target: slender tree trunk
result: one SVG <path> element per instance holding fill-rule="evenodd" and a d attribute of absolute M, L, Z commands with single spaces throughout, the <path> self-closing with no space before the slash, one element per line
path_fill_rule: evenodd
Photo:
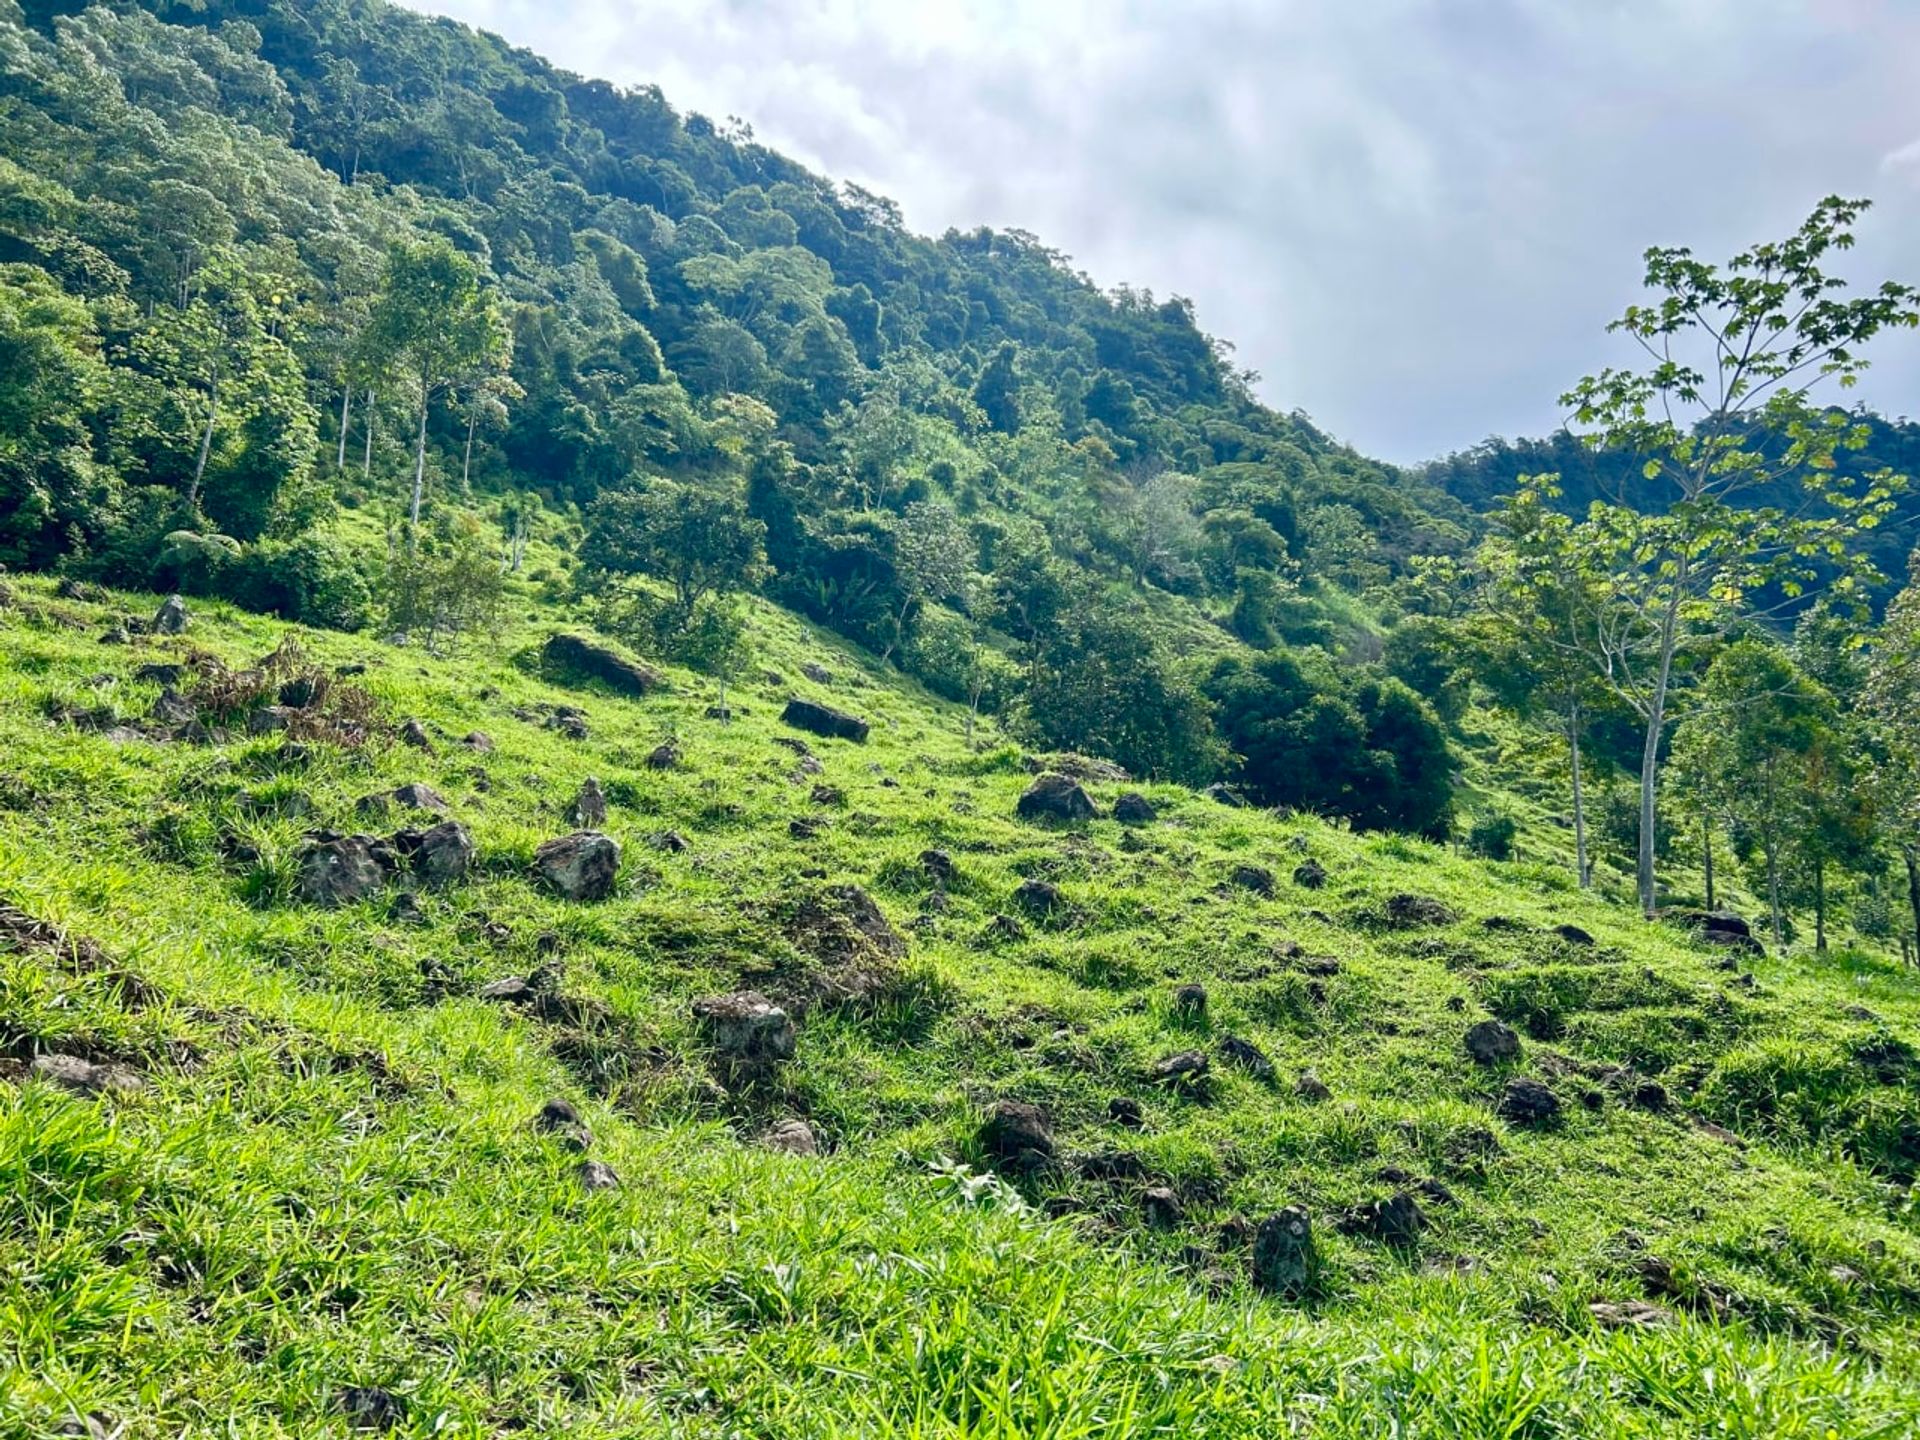
<path fill-rule="evenodd" d="M 1701 827 L 1705 884 L 1705 906 L 1710 911 L 1715 910 L 1715 882 L 1711 814 L 1709 808 L 1703 804 L 1701 814 Z"/>
<path fill-rule="evenodd" d="M 1827 950 L 1826 931 L 1826 900 L 1824 879 L 1825 867 L 1825 859 L 1816 859 L 1815 868 L 1816 952 L 1823 953 Z"/>
<path fill-rule="evenodd" d="M 1911 845 L 1901 847 L 1907 873 L 1910 907 L 1913 913 L 1915 928 L 1916 951 L 1920 954 L 1920 851 Z"/>
<path fill-rule="evenodd" d="M 211 380 L 208 393 L 209 411 L 200 442 L 195 466 L 187 499 L 188 514 L 197 514 L 204 473 L 209 459 L 211 441 L 216 422 L 218 411 L 219 379 L 216 374 Z"/>
<path fill-rule="evenodd" d="M 477 420 L 477 409 L 470 409 L 469 420 L 464 452 L 462 476 L 462 493 L 469 491 L 470 466 Z"/>
<path fill-rule="evenodd" d="M 336 471 L 344 471 L 344 466 L 350 420 L 350 408 L 352 385 L 343 386 L 336 465 Z"/>
<path fill-rule="evenodd" d="M 1581 707 L 1576 697 L 1569 705 L 1568 737 L 1570 745 L 1573 812 L 1576 846 L 1576 869 L 1578 884 L 1582 889 L 1591 886 L 1591 868 L 1589 863 L 1584 808 L 1582 762 L 1580 742 Z"/>
<path fill-rule="evenodd" d="M 409 514 L 409 534 L 408 541 L 410 554 L 417 546 L 417 529 L 424 485 L 424 458 L 429 402 L 429 392 L 423 378 L 423 390 L 420 407 L 416 446 L 416 468 L 411 491 Z"/>
<path fill-rule="evenodd" d="M 366 399 L 364 425 L 363 483 L 370 482 L 370 475 L 376 413 L 376 391 L 370 386 Z"/>
<path fill-rule="evenodd" d="M 1781 902 L 1775 826 L 1773 819 L 1774 805 L 1773 762 L 1769 761 L 1766 768 L 1765 802 L 1768 819 L 1763 829 L 1763 837 L 1768 883 L 1771 930 L 1776 948 L 1784 948 L 1784 932 Z"/>
<path fill-rule="evenodd" d="M 1637 890 L 1643 914 L 1651 919 L 1657 908 L 1655 863 L 1656 845 L 1656 807 L 1660 743 L 1662 739 L 1677 636 L 1677 622 L 1681 588 L 1686 582 L 1686 566 L 1683 558 L 1662 621 L 1660 647 L 1653 691 L 1650 695 L 1640 781 L 1640 816 L 1637 858 Z"/>

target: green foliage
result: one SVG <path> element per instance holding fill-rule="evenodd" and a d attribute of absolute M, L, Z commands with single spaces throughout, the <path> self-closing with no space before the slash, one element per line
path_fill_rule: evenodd
<path fill-rule="evenodd" d="M 471 632 L 488 633 L 496 626 L 505 595 L 501 563 L 485 527 L 469 514 L 446 519 L 425 537 L 409 535 L 405 544 L 389 536 L 387 564 L 378 589 L 387 630 L 406 636 L 419 636 L 431 650 Z M 352 585 L 336 572 L 333 595 L 343 598 Z"/>
<path fill-rule="evenodd" d="M 681 484 L 661 479 L 640 490 L 604 494 L 588 511 L 581 584 L 597 599 L 617 630 L 632 635 L 650 634 L 656 642 L 670 643 L 692 624 L 701 601 L 754 587 L 764 575 L 766 526 L 748 514 L 743 500 L 736 491 L 713 484 Z M 667 583 L 672 595 L 664 603 L 634 582 L 645 575 Z"/>

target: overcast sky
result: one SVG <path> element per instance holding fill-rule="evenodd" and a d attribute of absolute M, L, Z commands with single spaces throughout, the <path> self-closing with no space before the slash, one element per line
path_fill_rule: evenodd
<path fill-rule="evenodd" d="M 477 23 L 579 72 L 625 84 L 658 83 L 677 108 L 748 121 L 760 140 L 822 172 L 896 198 L 912 228 L 1025 227 L 1106 286 L 1124 282 L 1194 298 L 1203 328 L 1232 341 L 1270 404 L 1301 409 L 1369 454 L 1413 462 L 1498 434 L 1540 433 L 1559 422 L 1555 397 L 1583 372 L 1628 355 L 1602 328 L 1634 295 L 1645 246 L 1684 243 L 1712 260 L 1787 231 L 1827 192 L 1875 198 L 1850 267 L 1862 278 L 1920 280 L 1920 0 L 977 0 L 415 0 L 416 6 Z M 1920 414 L 1920 333 L 1890 337 L 1857 396 L 1893 414 Z"/>

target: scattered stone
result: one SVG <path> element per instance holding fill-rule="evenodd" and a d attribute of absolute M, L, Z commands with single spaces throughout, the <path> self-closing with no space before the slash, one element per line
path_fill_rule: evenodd
<path fill-rule="evenodd" d="M 682 752 L 677 745 L 670 741 L 661 744 L 649 753 L 645 762 L 648 768 L 656 770 L 665 770 L 675 768 L 682 758 Z"/>
<path fill-rule="evenodd" d="M 1082 786 L 1071 777 L 1056 773 L 1046 773 L 1037 777 L 1020 797 L 1016 807 L 1016 815 L 1028 819 L 1046 818 L 1078 822 L 1097 818 L 1099 811 Z"/>
<path fill-rule="evenodd" d="M 1555 925 L 1551 932 L 1567 943 L 1584 947 L 1592 947 L 1596 942 L 1591 933 L 1576 925 L 1568 923 Z"/>
<path fill-rule="evenodd" d="M 431 740 L 423 724 L 416 718 L 410 718 L 402 726 L 399 732 L 399 737 L 403 744 L 429 752 L 433 749 Z"/>
<path fill-rule="evenodd" d="M 1244 1070 L 1259 1081 L 1269 1082 L 1275 1078 L 1276 1069 L 1271 1060 L 1257 1044 L 1240 1036 L 1228 1035 L 1221 1040 L 1218 1047 L 1222 1058 Z"/>
<path fill-rule="evenodd" d="M 1523 1126 L 1539 1126 L 1549 1123 L 1558 1116 L 1562 1105 L 1555 1093 L 1539 1080 L 1528 1076 L 1515 1076 L 1510 1079 L 1495 1107 L 1496 1113 L 1510 1123 Z"/>
<path fill-rule="evenodd" d="M 1518 1036 L 1514 1030 L 1500 1021 L 1490 1019 L 1477 1022 L 1465 1031 L 1464 1043 L 1468 1053 L 1477 1064 L 1493 1065 L 1512 1059 L 1518 1055 L 1520 1048 Z"/>
<path fill-rule="evenodd" d="M 1003 1100 L 996 1103 L 978 1133 L 980 1147 L 1000 1167 L 1016 1173 L 1028 1173 L 1048 1167 L 1056 1156 L 1051 1126 L 1044 1112 L 1037 1106 L 1019 1101 Z"/>
<path fill-rule="evenodd" d="M 795 1027 L 787 1012 L 756 991 L 743 991 L 696 1000 L 691 1009 L 706 1038 L 722 1060 L 735 1067 L 764 1067 L 793 1059 L 798 1039 Z"/>
<path fill-rule="evenodd" d="M 1112 814 L 1115 820 L 1126 825 L 1152 824 L 1157 818 L 1157 811 L 1150 801 L 1143 795 L 1136 792 L 1129 792 L 1120 796 L 1114 803 Z"/>
<path fill-rule="evenodd" d="M 1177 1090 L 1203 1092 L 1210 1078 L 1210 1064 L 1207 1056 L 1201 1051 L 1189 1050 L 1162 1059 L 1153 1066 L 1152 1079 Z"/>
<path fill-rule="evenodd" d="M 327 831 L 318 831 L 308 834 L 297 859 L 297 889 L 303 901 L 332 907 L 357 903 L 378 891 L 386 882 L 386 872 L 377 855 L 373 838 L 362 834 L 343 835 Z"/>
<path fill-rule="evenodd" d="M 169 727 L 182 727 L 198 723 L 198 713 L 192 703 L 172 688 L 164 688 L 155 701 L 150 713 L 153 719 L 160 724 Z"/>
<path fill-rule="evenodd" d="M 1237 789 L 1224 783 L 1217 782 L 1204 788 L 1200 793 L 1205 797 L 1217 803 L 1234 808 L 1246 808 L 1247 802 Z"/>
<path fill-rule="evenodd" d="M 1049 882 L 1037 879 L 1030 879 L 1023 882 L 1013 893 L 1013 900 L 1023 909 L 1034 915 L 1051 915 L 1065 907 L 1065 899 L 1058 887 Z"/>
<path fill-rule="evenodd" d="M 34 1058 L 30 1068 L 33 1075 L 63 1088 L 85 1095 L 95 1095 L 108 1092 L 132 1093 L 144 1089 L 144 1083 L 138 1075 L 124 1066 L 90 1062 L 80 1057 L 63 1054 L 44 1054 Z"/>
<path fill-rule="evenodd" d="M 125 627 L 117 625 L 110 627 L 99 636 L 99 643 L 106 645 L 123 646 L 131 643 L 131 636 Z"/>
<path fill-rule="evenodd" d="M 1292 878 L 1295 885 L 1311 890 L 1318 890 L 1324 888 L 1329 874 L 1317 860 L 1308 859 L 1294 869 Z"/>
<path fill-rule="evenodd" d="M 575 635 L 556 633 L 545 642 L 542 651 L 542 665 L 549 673 L 574 680 L 595 680 L 620 693 L 636 697 L 644 697 L 665 684 L 659 672 L 624 655 L 610 646 Z"/>
<path fill-rule="evenodd" d="M 1441 902 L 1424 896 L 1403 893 L 1390 896 L 1383 907 L 1383 917 L 1388 927 L 1400 929 L 1451 924 L 1455 918 L 1453 912 Z"/>
<path fill-rule="evenodd" d="M 535 1117 L 536 1128 L 545 1131 L 553 1131 L 583 1124 L 582 1119 L 576 1107 L 568 1100 L 557 1097 L 547 1100 Z"/>
<path fill-rule="evenodd" d="M 819 1154 L 818 1140 L 812 1128 L 803 1120 L 796 1118 L 787 1118 L 775 1123 L 767 1133 L 765 1141 L 769 1148 L 798 1156 L 815 1156 Z"/>
<path fill-rule="evenodd" d="M 1154 1229 L 1172 1229 L 1178 1227 L 1184 1219 L 1184 1209 L 1174 1191 L 1169 1187 L 1155 1186 L 1144 1191 L 1142 1201 L 1148 1224 Z"/>
<path fill-rule="evenodd" d="M 946 851 L 938 849 L 927 849 L 920 854 L 919 861 L 922 870 L 934 884 L 943 887 L 950 885 L 957 877 L 958 871 L 952 856 Z"/>
<path fill-rule="evenodd" d="M 792 818 L 788 823 L 788 830 L 791 837 L 798 840 L 808 840 L 830 827 L 829 822 L 823 818 L 804 816 Z"/>
<path fill-rule="evenodd" d="M 783 723 L 827 738 L 843 738 L 862 744 L 867 739 L 870 727 L 867 721 L 828 706 L 794 697 L 788 700 L 781 717 Z"/>
<path fill-rule="evenodd" d="M 462 738 L 461 743 L 464 747 L 477 753 L 492 753 L 495 747 L 494 743 L 490 736 L 484 732 L 476 730 L 470 732 Z"/>
<path fill-rule="evenodd" d="M 1296 1082 L 1295 1092 L 1298 1097 L 1310 1103 L 1319 1103 L 1332 1099 L 1332 1092 L 1311 1067 L 1302 1071 Z"/>
<path fill-rule="evenodd" d="M 996 916 L 981 930 L 980 939 L 984 944 L 1016 943 L 1028 938 L 1026 928 L 1011 916 L 1001 914 Z"/>
<path fill-rule="evenodd" d="M 529 1003 L 537 998 L 535 989 L 524 976 L 508 976 L 488 983 L 476 991 L 478 998 L 495 1003 L 518 1004 Z"/>
<path fill-rule="evenodd" d="M 386 1431 L 396 1427 L 405 1419 L 406 1409 L 403 1399 L 386 1389 L 368 1386 L 348 1386 L 339 1391 L 336 1406 L 352 1428 Z"/>
<path fill-rule="evenodd" d="M 836 807 L 845 804 L 845 795 L 839 788 L 826 784 L 816 784 L 810 791 L 810 803 L 822 806 Z"/>
<path fill-rule="evenodd" d="M 429 918 L 422 907 L 416 894 L 411 891 L 401 891 L 394 898 L 389 907 L 389 917 L 397 923 L 412 926 L 423 926 L 429 922 Z"/>
<path fill-rule="evenodd" d="M 1457 1207 L 1459 1202 L 1454 1192 L 1440 1180 L 1433 1178 L 1424 1178 L 1414 1183 L 1414 1189 L 1429 1200 L 1438 1205 L 1449 1207 Z"/>
<path fill-rule="evenodd" d="M 1132 1129 L 1141 1129 L 1145 1122 L 1144 1110 L 1138 1101 L 1126 1096 L 1116 1096 L 1109 1100 L 1107 1107 L 1107 1118 L 1113 1123 Z"/>
<path fill-rule="evenodd" d="M 1260 1222 L 1254 1233 L 1251 1272 L 1253 1282 L 1261 1291 L 1297 1299 L 1312 1292 L 1318 1279 L 1319 1260 L 1312 1234 L 1310 1217 L 1302 1206 L 1290 1206 Z"/>
<path fill-rule="evenodd" d="M 146 663 L 133 670 L 132 679 L 138 682 L 157 684 L 166 689 L 177 687 L 186 676 L 186 666 L 176 663 Z"/>
<path fill-rule="evenodd" d="M 180 594 L 169 595 L 162 603 L 150 624 L 151 632 L 158 635 L 181 635 L 188 629 L 190 622 L 187 606 Z"/>
<path fill-rule="evenodd" d="M 449 807 L 445 799 L 428 784 L 412 782 L 400 786 L 389 792 L 391 799 L 404 808 L 444 815 L 448 813 Z"/>
<path fill-rule="evenodd" d="M 1365 1202 L 1349 1210 L 1341 1217 L 1340 1228 L 1347 1233 L 1368 1236 L 1395 1248 L 1410 1248 L 1417 1245 L 1419 1236 L 1428 1223 L 1424 1212 L 1411 1194 L 1401 1191 L 1386 1199 Z"/>
<path fill-rule="evenodd" d="M 1249 864 L 1236 865 L 1230 876 L 1231 884 L 1263 897 L 1270 896 L 1276 887 L 1273 873 L 1265 867 Z"/>
<path fill-rule="evenodd" d="M 1318 978 L 1328 978 L 1341 974 L 1343 968 L 1339 959 L 1328 956 L 1301 956 L 1298 960 L 1296 968 L 1303 974 Z"/>
<path fill-rule="evenodd" d="M 589 1192 L 595 1192 L 616 1189 L 621 1185 L 620 1177 L 614 1169 L 605 1162 L 595 1159 L 584 1159 L 576 1168 L 576 1175 L 583 1188 Z"/>
<path fill-rule="evenodd" d="M 1208 1011 L 1208 994 L 1204 986 L 1197 983 L 1187 983 L 1178 987 L 1173 994 L 1173 1010 L 1179 1018 L 1191 1021 L 1203 1018 Z"/>
<path fill-rule="evenodd" d="M 1600 1301 L 1591 1302 L 1587 1307 L 1589 1312 L 1602 1327 L 1610 1329 L 1648 1329 L 1661 1327 L 1671 1322 L 1673 1313 L 1663 1307 L 1649 1302 L 1634 1300 L 1619 1303 Z"/>
<path fill-rule="evenodd" d="M 585 713 L 574 707 L 559 706 L 545 720 L 545 728 L 554 730 L 570 740 L 584 741 L 590 738 L 590 730 Z"/>
<path fill-rule="evenodd" d="M 457 821 L 446 820 L 421 833 L 412 852 L 413 865 L 416 873 L 429 884 L 448 884 L 464 878 L 472 866 L 477 852 L 469 831 Z"/>
<path fill-rule="evenodd" d="M 570 835 L 549 840 L 541 844 L 535 852 L 535 870 L 542 880 L 567 899 L 577 901 L 595 901 L 604 899 L 612 893 L 619 869 L 620 846 L 613 838 L 595 830 L 582 830 Z"/>
<path fill-rule="evenodd" d="M 669 829 L 648 835 L 646 842 L 651 848 L 670 853 L 684 853 L 691 849 L 691 842 L 676 830 Z"/>
<path fill-rule="evenodd" d="M 833 674 L 823 666 L 813 661 L 807 661 L 800 666 L 801 673 L 808 679 L 818 684 L 830 686 L 833 682 Z"/>
<path fill-rule="evenodd" d="M 596 830 L 605 825 L 608 813 L 606 801 L 599 781 L 593 776 L 583 780 L 579 790 L 567 813 L 567 817 L 570 822 L 584 830 Z"/>

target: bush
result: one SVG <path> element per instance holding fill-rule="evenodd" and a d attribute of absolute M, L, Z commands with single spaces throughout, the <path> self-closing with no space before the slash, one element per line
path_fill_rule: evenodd
<path fill-rule="evenodd" d="M 249 547 L 221 573 L 217 592 L 245 608 L 320 627 L 348 631 L 362 629 L 372 619 L 373 599 L 369 582 L 346 543 L 334 537 L 310 534 L 291 541 L 263 541 Z"/>
<path fill-rule="evenodd" d="M 1467 837 L 1468 848 L 1475 855 L 1483 858 L 1504 861 L 1511 859 L 1517 834 L 1517 823 L 1510 815 L 1490 814 L 1476 818 L 1469 829 Z"/>

